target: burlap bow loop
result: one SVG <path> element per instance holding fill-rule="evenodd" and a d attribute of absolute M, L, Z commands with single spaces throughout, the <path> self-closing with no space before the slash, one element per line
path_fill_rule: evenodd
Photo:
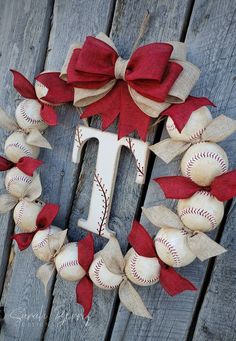
<path fill-rule="evenodd" d="M 48 245 L 51 252 L 51 257 L 50 261 L 46 263 L 39 267 L 36 274 L 37 278 L 39 278 L 43 284 L 45 289 L 45 295 L 47 291 L 47 286 L 50 279 L 54 273 L 55 271 L 55 265 L 54 260 L 55 258 L 60 252 L 67 239 L 67 237 L 66 239 L 68 229 L 61 231 L 51 235 L 48 235 Z"/>
<path fill-rule="evenodd" d="M 36 228 L 33 232 L 23 233 L 14 234 L 11 238 L 17 242 L 18 246 L 21 251 L 26 249 L 27 248 L 28 248 L 31 243 L 34 236 L 38 231 L 43 230 L 49 227 L 52 223 L 58 213 L 59 209 L 59 206 L 54 204 L 48 203 L 47 202 L 42 208 L 37 217 L 36 222 Z"/>
<path fill-rule="evenodd" d="M 37 174 L 33 179 L 31 183 L 27 186 L 25 191 L 22 197 L 20 198 L 14 197 L 13 195 L 9 194 L 4 194 L 0 195 L 0 213 L 5 213 L 9 211 L 14 208 L 14 207 L 19 201 L 24 200 L 31 202 L 39 198 L 42 192 L 42 188 L 40 178 L 41 177 Z"/>
<path fill-rule="evenodd" d="M 25 141 L 30 145 L 51 149 L 53 149 L 52 148 L 48 141 L 43 136 L 39 130 L 35 128 L 29 129 L 22 129 L 15 120 L 8 115 L 4 110 L 0 108 L 0 127 L 5 130 L 11 132 L 17 131 L 21 131 L 26 134 Z"/>
<path fill-rule="evenodd" d="M 176 157 L 184 152 L 192 145 L 199 142 L 218 142 L 222 141 L 228 137 L 236 131 L 236 121 L 230 118 L 223 115 L 220 115 L 209 123 L 201 134 L 197 138 L 193 139 L 183 139 L 182 141 L 178 140 L 174 140 L 170 138 L 160 141 L 160 142 L 149 147 L 151 151 L 152 151 L 160 158 L 165 162 L 168 163 Z"/>
<path fill-rule="evenodd" d="M 166 207 L 162 205 L 158 206 L 154 206 L 149 208 L 142 208 L 143 212 L 149 221 L 154 225 L 159 228 L 170 228 L 184 230 L 186 233 L 186 238 L 187 244 L 192 253 L 198 258 L 202 261 L 219 255 L 227 251 L 227 250 L 207 236 L 206 234 L 200 231 L 192 231 L 185 226 L 183 224 L 177 214 L 176 214 Z"/>
<path fill-rule="evenodd" d="M 12 162 L 5 158 L 0 156 L 0 171 L 5 171 L 10 169 L 14 167 L 16 167 L 27 175 L 29 176 L 33 176 L 34 171 L 40 166 L 42 165 L 43 161 L 39 160 L 29 157 L 21 157 L 17 163 Z"/>
<path fill-rule="evenodd" d="M 197 290 L 193 284 L 185 278 L 178 274 L 175 270 L 164 263 L 159 257 L 155 249 L 155 246 L 153 240 L 149 234 L 143 226 L 138 222 L 134 220 L 131 231 L 129 234 L 128 239 L 129 242 L 136 252 L 138 254 L 141 256 L 146 257 L 156 258 L 160 265 L 160 275 L 159 277 L 160 283 L 163 288 L 169 295 L 173 296 L 187 290 L 191 290 L 193 291 Z"/>
<path fill-rule="evenodd" d="M 126 61 L 119 56 L 113 41 L 102 32 L 96 37 L 87 37 L 83 45 L 74 43 L 70 49 L 62 69 L 61 78 L 66 79 L 68 83 L 75 87 L 74 105 L 79 107 L 88 106 L 81 117 L 86 118 L 98 114 L 102 116 L 104 130 L 119 116 L 118 137 L 120 138 L 136 130 L 141 138 L 145 140 L 151 117 L 156 117 L 172 103 L 177 103 L 185 101 L 198 78 L 200 73 L 199 69 L 185 60 L 185 49 L 182 43 L 154 43 L 140 47 Z M 171 59 L 171 56 L 184 59 Z"/>
<path fill-rule="evenodd" d="M 209 186 L 201 186 L 193 182 L 190 178 L 182 176 L 172 176 L 160 177 L 153 180 L 158 183 L 164 193 L 165 197 L 169 199 L 185 199 L 189 198 L 197 192 L 200 191 L 204 191 L 208 192 L 215 197 L 220 201 L 226 201 L 233 198 L 236 194 L 236 170 L 233 170 L 215 177 Z"/>
<path fill-rule="evenodd" d="M 137 292 L 128 280 L 124 271 L 125 265 L 123 254 L 122 254 L 118 240 L 112 236 L 109 241 L 104 248 L 100 251 L 100 255 L 102 258 L 108 270 L 113 273 L 122 275 L 123 279 L 119 286 L 119 295 L 121 303 L 130 311 L 134 314 L 140 316 L 148 318 L 152 318 L 150 314 L 146 308 L 141 298 Z"/>
<path fill-rule="evenodd" d="M 13 74 L 13 84 L 18 93 L 25 98 L 29 99 L 33 99 L 39 102 L 41 106 L 40 114 L 42 118 L 45 123 L 52 126 L 57 125 L 57 117 L 56 112 L 53 106 L 59 105 L 64 103 L 73 101 L 73 88 L 65 82 L 59 78 L 59 73 L 55 72 L 45 71 L 39 74 L 36 78 L 35 86 L 30 83 L 21 73 L 15 70 L 10 70 Z"/>

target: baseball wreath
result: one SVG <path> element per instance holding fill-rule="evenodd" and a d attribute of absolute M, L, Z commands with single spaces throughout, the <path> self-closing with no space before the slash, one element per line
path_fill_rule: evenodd
<path fill-rule="evenodd" d="M 168 295 L 175 295 L 186 290 L 196 290 L 194 285 L 173 269 L 191 264 L 197 256 L 202 261 L 225 252 L 224 248 L 204 234 L 214 229 L 220 224 L 224 214 L 224 202 L 236 195 L 236 170 L 228 171 L 229 166 L 226 152 L 216 143 L 226 138 L 236 130 L 236 122 L 223 115 L 213 119 L 207 106 L 214 105 L 206 98 L 197 98 L 189 95 L 198 78 L 200 73 L 198 68 L 186 60 L 185 44 L 179 42 L 161 43 L 154 43 L 138 48 L 131 56 L 129 60 L 125 60 L 120 57 L 114 44 L 105 34 L 101 33 L 96 37 L 87 37 L 83 45 L 77 44 L 71 46 L 61 72 L 44 72 L 37 76 L 34 86 L 19 72 L 13 70 L 14 87 L 25 99 L 17 106 L 14 120 L 2 110 L 0 111 L 1 127 L 11 133 L 5 143 L 5 157 L 0 157 L 0 170 L 6 172 L 5 184 L 7 193 L 0 196 L 0 211 L 4 213 L 14 208 L 13 216 L 17 228 L 20 232 L 12 236 L 22 251 L 31 244 L 34 254 L 45 263 L 37 270 L 37 277 L 41 279 L 46 289 L 48 282 L 55 270 L 64 280 L 77 282 L 76 289 L 76 301 L 84 307 L 84 318 L 88 315 L 92 307 L 93 293 L 93 284 L 104 290 L 118 289 L 120 299 L 126 308 L 136 315 L 152 318 L 132 284 L 143 286 L 154 285 L 159 282 Z M 97 114 L 102 117 L 102 129 L 106 130 L 117 118 L 118 122 L 118 139 L 126 138 L 130 150 L 135 154 L 134 144 L 128 135 L 135 130 L 145 142 L 150 124 L 159 117 L 167 117 L 166 128 L 170 137 L 148 148 L 167 163 L 184 152 L 181 164 L 182 176 L 161 177 L 153 180 L 160 186 L 167 198 L 179 199 L 176 214 L 164 206 L 158 206 L 143 208 L 143 212 L 150 222 L 160 229 L 153 239 L 138 221 L 134 221 L 128 239 L 131 247 L 124 257 L 115 235 L 111 234 L 105 247 L 95 254 L 92 232 L 79 242 L 67 242 L 67 231 L 52 225 L 59 209 L 58 205 L 41 201 L 42 186 L 36 170 L 43 162 L 37 159 L 40 147 L 52 148 L 42 133 L 48 126 L 57 124 L 56 107 L 71 101 L 77 107 L 86 107 L 81 117 L 85 119 Z M 110 201 L 100 175 L 95 173 L 97 186 L 103 201 L 103 222 L 108 219 Z M 79 149 L 82 145 L 82 132 L 78 126 L 76 142 Z M 143 181 L 144 169 L 136 157 L 137 166 Z M 148 145 L 142 142 L 147 150 Z M 102 235 L 100 228 L 97 233 Z"/>

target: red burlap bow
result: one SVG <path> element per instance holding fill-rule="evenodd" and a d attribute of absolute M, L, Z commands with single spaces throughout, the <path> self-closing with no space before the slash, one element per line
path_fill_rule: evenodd
<path fill-rule="evenodd" d="M 164 289 L 169 295 L 173 296 L 187 290 L 191 290 L 193 291 L 197 290 L 195 286 L 189 281 L 176 272 L 175 270 L 164 263 L 159 257 L 156 252 L 153 240 L 143 226 L 138 222 L 134 220 L 131 231 L 128 237 L 128 240 L 131 245 L 140 256 L 147 257 L 152 257 L 150 258 L 156 257 L 161 267 L 160 274 L 160 283 Z"/>
<path fill-rule="evenodd" d="M 171 117 L 175 124 L 175 125 L 179 132 L 181 132 L 183 128 L 184 128 L 190 117 L 193 111 L 197 110 L 198 109 L 203 106 L 215 106 L 210 100 L 204 97 L 202 97 L 196 98 L 198 97 L 189 96 L 184 103 L 176 104 L 172 105 L 161 113 L 161 116 L 167 116 Z"/>
<path fill-rule="evenodd" d="M 211 184 L 207 187 L 198 185 L 191 180 L 190 178 L 182 176 L 172 176 L 160 177 L 153 180 L 159 184 L 164 193 L 166 198 L 171 199 L 185 199 L 190 197 L 197 192 L 203 190 L 208 192 L 214 196 L 220 201 L 226 201 L 236 196 L 236 170 L 228 172 L 214 178 Z"/>
<path fill-rule="evenodd" d="M 14 79 L 13 84 L 18 93 L 25 98 L 37 100 L 41 106 L 41 110 L 40 114 L 42 118 L 45 123 L 51 126 L 57 125 L 57 117 L 56 112 L 53 106 L 73 101 L 74 93 L 73 88 L 61 79 L 59 78 L 60 72 L 48 72 L 39 74 L 35 79 L 46 87 L 48 91 L 45 97 L 38 98 L 34 86 L 19 72 L 15 70 L 10 70 L 13 74 Z M 49 104 L 45 103 L 44 101 L 51 103 Z"/>
<path fill-rule="evenodd" d="M 40 212 L 37 217 L 36 224 L 37 227 L 35 231 L 28 233 L 24 233 L 14 234 L 11 238 L 17 242 L 18 246 L 21 251 L 24 250 L 29 247 L 35 234 L 40 230 L 43 230 L 50 226 L 55 218 L 59 210 L 59 206 L 58 205 L 47 203 L 49 204 L 45 204 Z"/>
<path fill-rule="evenodd" d="M 34 171 L 40 166 L 42 165 L 43 161 L 31 158 L 31 157 L 21 157 L 17 163 L 14 163 L 5 158 L 0 156 L 0 171 L 5 171 L 10 169 L 14 167 L 16 167 L 27 175 L 29 176 L 33 176 Z"/>
<path fill-rule="evenodd" d="M 104 96 L 88 106 L 81 117 L 87 118 L 97 114 L 101 115 L 102 119 L 102 128 L 105 129 L 113 123 L 119 115 L 118 136 L 120 138 L 127 135 L 136 130 L 141 138 L 145 141 L 150 121 L 150 117 L 143 112 L 135 103 L 131 97 L 129 89 L 133 90 L 146 98 L 159 102 L 164 102 L 167 97 L 169 91 L 183 69 L 181 65 L 175 62 L 169 60 L 174 47 L 166 43 L 154 43 L 138 48 L 132 55 L 129 60 L 123 60 L 113 48 L 105 42 L 99 39 L 90 36 L 86 38 L 83 47 L 74 49 L 67 68 L 67 81 L 75 87 L 82 89 L 100 89 L 114 80 L 114 88 L 108 90 Z"/>
<path fill-rule="evenodd" d="M 77 303 L 82 305 L 82 306 L 84 310 L 84 318 L 86 318 L 90 311 L 92 307 L 93 293 L 93 284 L 91 280 L 88 275 L 88 271 L 94 257 L 94 242 L 92 233 L 89 233 L 84 239 L 79 241 L 78 244 L 78 259 L 79 263 L 86 273 L 85 277 L 82 278 L 78 283 L 76 287 L 76 295 Z"/>

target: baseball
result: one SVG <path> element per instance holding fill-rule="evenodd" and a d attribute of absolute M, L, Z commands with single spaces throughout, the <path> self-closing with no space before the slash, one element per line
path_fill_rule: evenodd
<path fill-rule="evenodd" d="M 15 163 L 17 163 L 20 158 L 23 157 L 28 157 L 37 158 L 39 154 L 41 148 L 27 144 L 25 139 L 26 135 L 26 134 L 20 131 L 16 131 L 9 136 L 5 142 L 5 146 L 4 148 L 6 157 L 11 161 Z"/>
<path fill-rule="evenodd" d="M 46 123 L 42 120 L 42 118 L 40 114 L 41 110 L 41 104 L 36 100 L 30 99 L 26 99 L 21 102 L 20 103 L 16 109 L 16 111 L 15 115 L 18 125 L 23 129 L 35 128 L 41 131 L 45 130 L 48 127 Z"/>
<path fill-rule="evenodd" d="M 212 118 L 212 116 L 209 110 L 206 106 L 204 106 L 194 111 L 193 111 L 188 121 L 183 129 L 180 133 L 176 127 L 171 117 L 168 117 L 166 124 L 166 128 L 171 138 L 175 140 L 185 141 L 188 142 L 195 143 L 200 140 L 202 134 L 207 125 L 211 122 Z"/>
<path fill-rule="evenodd" d="M 19 201 L 14 210 L 13 215 L 14 221 L 17 227 L 18 227 L 24 232 L 32 232 L 37 228 L 36 223 L 37 217 L 41 210 L 42 210 L 43 204 L 43 203 L 37 201 L 33 202 L 30 202 L 23 199 L 23 200 Z"/>
<path fill-rule="evenodd" d="M 134 283 L 141 286 L 147 286 L 152 285 L 158 282 L 159 281 L 160 267 L 158 260 L 155 256 L 154 258 L 145 257 L 138 255 L 132 247 L 127 253 L 125 256 L 125 273 L 128 279 Z"/>
<path fill-rule="evenodd" d="M 162 228 L 157 234 L 154 241 L 156 250 L 158 255 L 164 263 L 170 266 L 175 267 L 180 267 L 185 266 L 193 262 L 194 259 L 196 258 L 189 248 L 187 244 L 187 232 L 182 229 L 182 230 L 171 228 Z"/>
<path fill-rule="evenodd" d="M 5 179 L 5 186 L 7 191 L 12 195 L 18 198 L 22 198 L 24 195 L 25 191 L 30 184 L 31 184 L 33 177 L 27 175 L 20 170 L 16 167 L 13 167 L 13 168 L 7 171 Z"/>
<path fill-rule="evenodd" d="M 109 290 L 111 290 L 117 288 L 123 280 L 123 276 L 118 274 L 115 274 L 109 271 L 106 266 L 101 256 L 100 256 L 98 252 L 95 256 L 94 260 L 91 265 L 89 269 L 89 274 L 90 278 L 95 285 L 102 289 Z"/>
<path fill-rule="evenodd" d="M 49 236 L 59 232 L 63 230 L 55 226 L 50 226 L 50 227 L 43 230 L 38 231 L 35 235 L 31 243 L 32 249 L 36 257 L 41 260 L 45 262 L 49 262 L 55 254 L 50 250 L 50 246 L 48 242 L 48 238 Z"/>
<path fill-rule="evenodd" d="M 215 177 L 227 172 L 228 168 L 228 159 L 226 154 L 222 148 L 214 143 L 206 142 L 202 142 L 194 145 L 190 147 L 184 155 L 181 162 L 181 170 L 183 175 L 189 177 L 193 181 L 198 184 L 202 186 L 208 186 L 212 181 Z"/>
<path fill-rule="evenodd" d="M 78 245 L 75 241 L 74 243 L 70 243 L 65 245 L 60 252 L 55 258 L 55 264 L 58 274 L 64 279 L 68 281 L 78 281 L 83 278 L 86 274 L 85 270 L 80 266 L 78 259 Z"/>
<path fill-rule="evenodd" d="M 205 232 L 215 229 L 220 223 L 223 217 L 224 213 L 224 207 L 223 203 L 218 200 L 208 192 L 204 191 L 200 191 L 196 193 L 191 197 L 187 199 L 179 200 L 177 207 L 178 214 L 182 221 L 185 226 L 194 231 L 195 230 Z"/>

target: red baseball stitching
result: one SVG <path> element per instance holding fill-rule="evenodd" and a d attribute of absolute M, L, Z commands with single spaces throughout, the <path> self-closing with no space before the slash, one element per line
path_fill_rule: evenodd
<path fill-rule="evenodd" d="M 39 119 L 40 120 L 33 119 L 29 116 L 27 114 L 25 110 L 25 102 L 22 102 L 19 108 L 20 112 L 25 120 L 29 123 L 32 124 L 37 124 L 44 123 L 42 119 L 41 120 Z"/>
<path fill-rule="evenodd" d="M 20 208 L 18 214 L 17 221 L 15 222 L 17 226 L 18 225 L 21 224 L 21 221 L 24 209 L 24 201 L 20 202 Z"/>
<path fill-rule="evenodd" d="M 194 134 L 189 137 L 189 141 L 191 142 L 195 142 L 195 141 L 200 139 L 202 135 L 203 131 L 204 133 L 205 128 L 201 128 L 203 129 L 200 129 L 194 133 Z"/>
<path fill-rule="evenodd" d="M 135 158 L 136 165 L 137 171 L 139 176 L 144 176 L 144 169 L 143 165 L 141 168 L 141 163 L 139 161 L 135 156 L 135 150 L 134 146 L 135 146 L 134 142 L 131 141 L 131 138 L 126 138 L 126 141 L 128 145 L 128 147 L 132 153 Z"/>
<path fill-rule="evenodd" d="M 49 236 L 48 234 L 45 238 L 36 245 L 33 246 L 33 249 L 36 250 L 37 250 L 43 247 L 47 244 L 48 240 L 48 236 Z"/>
<path fill-rule="evenodd" d="M 102 207 L 103 209 L 101 218 L 100 216 L 100 221 L 98 222 L 98 226 L 97 230 L 98 234 L 102 236 L 104 234 L 104 230 L 107 222 L 108 214 L 110 203 L 110 198 L 111 197 L 107 196 L 107 190 L 105 187 L 105 183 L 104 185 L 103 180 L 98 173 L 97 174 L 95 170 L 94 181 L 98 187 L 98 191 L 101 192 L 102 201 L 103 203 Z"/>
<path fill-rule="evenodd" d="M 200 160 L 203 158 L 207 157 L 217 161 L 219 164 L 221 168 L 223 173 L 224 173 L 227 171 L 227 167 L 224 160 L 216 153 L 212 152 L 201 152 L 197 153 L 187 162 L 186 167 L 186 172 L 187 176 L 191 178 L 191 170 L 195 162 Z"/>
<path fill-rule="evenodd" d="M 162 237 L 157 237 L 156 241 L 157 241 L 162 244 L 167 248 L 171 255 L 173 259 L 176 264 L 176 265 L 180 265 L 181 263 L 180 257 L 178 255 L 177 251 L 173 245 L 166 239 Z M 187 232 L 183 230 L 183 231 L 187 233 L 183 233 L 184 235 L 188 233 Z"/>
<path fill-rule="evenodd" d="M 31 156 L 32 154 L 29 149 L 28 149 L 24 146 L 18 142 L 16 142 L 14 143 L 8 144 L 5 149 L 6 150 L 10 147 L 14 147 L 19 149 L 27 155 L 25 156 Z"/>
<path fill-rule="evenodd" d="M 99 273 L 101 269 L 104 264 L 104 261 L 101 259 L 99 259 L 96 263 L 94 267 L 93 274 L 94 272 L 94 276 L 98 284 L 108 289 L 114 289 L 119 286 L 118 285 L 114 286 L 107 284 L 104 283 L 99 276 Z"/>
<path fill-rule="evenodd" d="M 6 189 L 7 187 L 7 191 L 9 191 L 10 187 L 12 183 L 12 182 L 17 181 L 21 181 L 27 183 L 28 185 L 30 184 L 32 180 L 24 176 L 15 176 L 11 178 L 7 184 Z"/>
<path fill-rule="evenodd" d="M 180 211 L 180 218 L 181 218 L 189 214 L 199 215 L 200 216 L 205 218 L 209 221 L 211 225 L 211 229 L 213 229 L 217 226 L 217 222 L 213 215 L 212 215 L 206 210 L 200 208 L 188 207 Z"/>
<path fill-rule="evenodd" d="M 141 282 L 141 283 L 145 283 L 152 284 L 160 279 L 158 274 L 155 278 L 149 279 L 149 280 L 142 277 L 138 273 L 136 269 L 136 264 L 138 259 L 138 255 L 135 253 L 132 257 L 130 261 L 130 266 L 131 272 L 134 278 Z"/>
<path fill-rule="evenodd" d="M 61 265 L 58 270 L 58 273 L 60 273 L 64 268 L 72 266 L 76 266 L 80 265 L 78 259 L 75 259 L 75 260 L 64 262 L 66 263 L 61 264 Z"/>

